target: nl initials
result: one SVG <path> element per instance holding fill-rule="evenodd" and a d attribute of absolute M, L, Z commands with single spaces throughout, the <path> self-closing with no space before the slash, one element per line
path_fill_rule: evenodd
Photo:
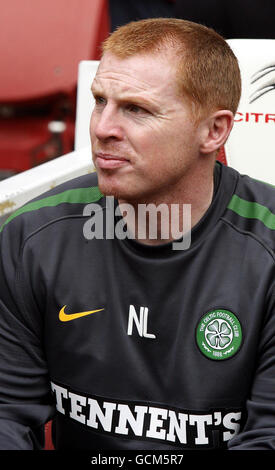
<path fill-rule="evenodd" d="M 134 306 L 130 304 L 129 312 L 128 325 L 128 329 L 127 333 L 128 335 L 132 335 L 133 330 L 133 326 L 134 322 L 137 329 L 138 333 L 141 337 L 142 337 L 154 339 L 157 337 L 156 336 L 147 332 L 148 317 L 148 313 L 149 309 L 146 307 L 140 307 L 139 315 L 139 319 L 137 313 Z"/>

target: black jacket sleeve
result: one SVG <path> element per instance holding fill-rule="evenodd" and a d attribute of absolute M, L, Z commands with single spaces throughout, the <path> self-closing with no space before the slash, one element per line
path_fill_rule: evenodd
<path fill-rule="evenodd" d="M 263 323 L 262 331 L 259 332 L 260 336 L 257 367 L 255 373 L 250 395 L 247 401 L 247 419 L 243 431 L 241 432 L 228 443 L 228 448 L 234 450 L 275 450 L 275 286 L 271 290 L 270 300 L 268 303 L 267 315 Z"/>
<path fill-rule="evenodd" d="M 39 449 L 43 448 L 44 442 L 44 424 L 52 417 L 54 410 L 51 399 L 47 367 L 43 349 L 43 328 L 42 313 L 37 310 L 33 293 L 24 276 L 24 268 L 21 264 L 21 254 L 24 241 L 21 230 L 16 221 L 5 226 L 0 235 L 0 450 L 16 450 Z"/>

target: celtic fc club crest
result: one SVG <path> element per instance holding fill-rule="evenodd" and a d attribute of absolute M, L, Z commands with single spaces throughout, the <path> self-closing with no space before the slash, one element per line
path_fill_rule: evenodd
<path fill-rule="evenodd" d="M 233 356 L 240 348 L 242 341 L 242 331 L 240 323 L 235 315 L 231 311 L 223 309 L 215 309 L 206 313 L 200 320 L 196 330 L 196 338 L 197 344 L 201 352 L 208 358 L 216 360 L 222 360 Z"/>

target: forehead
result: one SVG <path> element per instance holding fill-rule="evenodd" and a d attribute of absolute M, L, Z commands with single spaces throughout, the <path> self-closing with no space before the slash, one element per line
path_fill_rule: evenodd
<path fill-rule="evenodd" d="M 177 95 L 176 69 L 172 55 L 165 52 L 159 52 L 155 54 L 139 54 L 122 59 L 107 51 L 103 56 L 97 71 L 92 87 L 93 90 L 102 89 L 109 89 L 121 93 L 127 93 L 144 94 L 153 96 L 161 93 Z"/>

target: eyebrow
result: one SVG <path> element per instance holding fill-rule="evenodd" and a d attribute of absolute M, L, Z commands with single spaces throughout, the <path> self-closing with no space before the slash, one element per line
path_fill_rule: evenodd
<path fill-rule="evenodd" d="M 121 104 L 130 103 L 142 106 L 149 107 L 153 110 L 157 111 L 157 104 L 156 104 L 152 101 L 148 100 L 142 96 L 129 93 L 129 94 L 124 97 L 120 97 L 116 100 Z M 103 90 L 99 87 L 95 87 L 93 83 L 91 87 L 91 93 L 92 91 L 94 97 L 97 96 L 102 96 L 103 98 L 106 96 Z"/>

